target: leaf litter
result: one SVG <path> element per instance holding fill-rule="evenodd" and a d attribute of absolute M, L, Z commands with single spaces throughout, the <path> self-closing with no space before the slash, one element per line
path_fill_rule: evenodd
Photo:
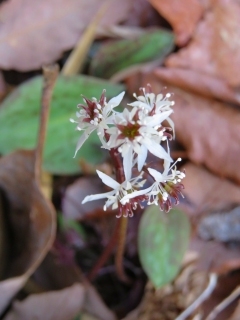
<path fill-rule="evenodd" d="M 189 248 L 197 255 L 197 259 L 186 265 L 171 283 L 159 290 L 154 290 L 149 282 L 144 294 L 142 290 L 146 281 L 138 261 L 136 239 L 141 212 L 130 222 L 124 264 L 132 281 L 131 285 L 122 284 L 116 279 L 113 268 L 114 250 L 105 258 L 105 263 L 94 276 L 93 282 L 112 311 L 105 306 L 95 290 L 99 304 L 90 299 L 86 318 L 95 306 L 95 317 L 107 320 L 108 316 L 101 311 L 101 307 L 106 308 L 110 319 L 114 319 L 113 309 L 120 319 L 137 306 L 135 317 L 129 314 L 130 319 L 175 319 L 200 297 L 208 285 L 209 274 L 219 275 L 218 286 L 224 293 L 216 303 L 217 290 L 198 308 L 193 310 L 189 319 L 202 315 L 205 319 L 218 303 L 231 293 L 239 282 L 237 276 L 232 286 L 228 285 L 233 269 L 235 275 L 239 275 L 239 240 L 229 238 L 223 242 L 223 234 L 218 227 L 227 227 L 232 209 L 239 206 L 240 178 L 238 170 L 239 148 L 239 76 L 238 72 L 239 58 L 239 4 L 236 0 L 204 1 L 184 1 L 181 6 L 174 0 L 158 2 L 152 0 L 140 6 L 136 1 L 124 2 L 121 8 L 115 3 L 103 20 L 108 19 L 107 25 L 114 30 L 115 24 L 126 19 L 126 26 L 148 27 L 156 20 L 156 25 L 169 29 L 167 22 L 172 26 L 177 47 L 166 59 L 151 66 L 151 73 L 146 74 L 147 69 L 140 65 L 138 69 L 133 70 L 131 78 L 128 73 L 123 73 L 114 81 L 125 81 L 128 93 L 137 92 L 139 87 L 151 82 L 154 92 L 165 86 L 175 95 L 174 118 L 177 138 L 181 146 L 174 145 L 176 155 L 182 152 L 187 161 L 182 163 L 186 173 L 184 196 L 181 207 L 189 216 L 192 226 L 192 235 Z M 99 257 L 101 245 L 107 247 L 113 228 L 113 219 L 109 219 L 109 215 L 115 216 L 114 212 L 104 213 L 98 206 L 82 209 L 80 202 L 81 194 L 91 188 L 92 181 L 82 169 L 82 176 L 72 185 L 72 176 L 68 188 L 60 189 L 60 202 L 54 207 L 71 217 L 87 232 L 87 237 L 78 248 L 80 235 L 66 229 L 64 235 L 59 232 L 51 251 L 30 280 L 43 291 L 51 290 L 40 294 L 29 289 L 28 284 L 21 293 L 31 294 L 21 302 L 14 302 L 6 316 L 26 319 L 32 315 L 34 305 L 43 306 L 39 312 L 40 318 L 45 318 L 44 308 L 48 306 L 49 314 L 53 310 L 67 319 L 76 314 L 82 316 L 80 293 L 79 300 L 75 297 L 75 287 L 82 288 L 84 293 L 89 285 L 85 277 Z M 22 8 L 13 0 L 0 5 L 1 16 L 9 18 L 1 30 L 6 33 L 0 46 L 1 65 L 3 69 L 32 70 L 40 67 L 45 62 L 55 61 L 76 44 L 97 10 L 95 2 L 89 4 L 68 3 L 68 8 L 63 0 L 55 11 L 45 2 L 27 9 L 34 14 L 26 14 L 27 0 L 23 2 Z M 48 234 L 52 224 L 45 224 L 43 218 L 34 221 L 30 203 L 24 204 L 24 189 L 12 178 L 11 187 L 1 182 L 0 220 L 1 224 L 0 255 L 5 261 L 1 271 L 0 294 L 4 288 L 2 312 L 17 291 L 21 289 L 49 249 L 54 236 Z M 0 177 L 4 177 L 8 170 L 19 175 L 32 170 L 31 151 L 19 151 L 0 159 Z M 28 185 L 33 195 L 34 208 L 38 200 L 43 212 L 51 212 L 34 179 Z M 61 295 L 70 297 L 69 302 L 76 302 L 75 306 L 66 306 L 65 314 L 57 307 Z M 217 314 L 217 319 L 227 319 L 234 310 L 236 303 Z M 208 241 L 199 230 L 200 226 L 207 223 L 209 218 L 214 223 L 207 229 Z M 21 156 L 20 168 L 1 169 L 3 159 L 7 167 Z M 14 24 L 10 24 L 16 12 L 22 11 Z M 16 39 L 19 22 L 23 26 L 21 35 Z M 71 265 L 67 264 L 64 254 L 70 253 Z M 49 15 L 47 20 L 42 19 L 43 7 Z M 44 301 L 50 297 L 55 309 Z M 237 319 L 239 312 L 237 308 L 233 317 Z M 77 16 L 79 11 L 85 16 L 81 19 Z M 98 27 L 96 32 L 103 30 L 103 24 Z M 36 19 L 34 13 L 37 8 L 39 14 Z M 100 36 L 108 39 L 108 32 Z M 13 207 L 6 218 L 6 210 Z M 59 255 L 62 251 L 63 260 L 58 260 Z M 150 9 L 150 2 L 157 11 Z M 93 243 L 87 248 L 88 240 Z M 62 12 L 61 20 L 57 15 Z M 42 23 L 34 25 L 37 20 Z M 27 25 L 35 27 L 26 29 Z M 24 243 L 26 250 L 21 249 Z M 140 298 L 134 300 L 137 294 Z M 116 291 L 108 288 L 115 287 Z M 28 16 L 29 20 L 22 20 Z"/>

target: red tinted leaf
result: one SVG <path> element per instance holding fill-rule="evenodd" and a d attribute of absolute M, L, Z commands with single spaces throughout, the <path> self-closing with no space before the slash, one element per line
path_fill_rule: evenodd
<path fill-rule="evenodd" d="M 210 10 L 206 11 L 204 18 L 198 25 L 194 34 L 193 39 L 187 47 L 182 49 L 178 53 L 171 55 L 167 61 L 167 65 L 173 67 L 180 67 L 198 70 L 224 79 L 232 86 L 239 86 L 240 82 L 240 74 L 238 71 L 238 67 L 240 63 L 240 45 L 239 41 L 240 33 L 239 23 L 240 9 L 240 3 L 236 0 L 222 0 L 218 1 L 212 1 Z"/>
<path fill-rule="evenodd" d="M 216 98 L 221 100 L 235 103 L 240 105 L 240 95 L 238 91 L 229 86 L 225 80 L 220 78 L 215 77 L 204 73 L 199 72 L 193 69 L 171 68 L 157 68 L 154 72 L 160 80 L 183 89 L 202 95 L 213 98 Z"/>
<path fill-rule="evenodd" d="M 181 46 L 186 44 L 189 39 L 193 33 L 196 25 L 200 18 L 203 12 L 203 8 L 198 0 L 184 0 L 180 2 L 177 0 L 160 0 L 162 1 L 154 0 L 149 0 L 153 6 L 172 26 L 176 34 L 176 40 L 177 44 Z"/>

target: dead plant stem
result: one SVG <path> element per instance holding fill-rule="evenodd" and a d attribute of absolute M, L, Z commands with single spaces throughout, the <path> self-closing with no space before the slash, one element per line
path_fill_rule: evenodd
<path fill-rule="evenodd" d="M 43 67 L 43 72 L 44 80 L 42 93 L 41 104 L 41 111 L 39 129 L 37 146 L 35 156 L 35 176 L 36 180 L 40 185 L 41 175 L 42 166 L 43 152 L 46 135 L 48 119 L 49 117 L 50 103 L 52 96 L 54 86 L 58 75 L 59 69 L 58 65 L 52 65 Z"/>

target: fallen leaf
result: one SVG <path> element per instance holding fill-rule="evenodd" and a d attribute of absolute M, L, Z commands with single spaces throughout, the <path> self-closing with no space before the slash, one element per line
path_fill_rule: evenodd
<path fill-rule="evenodd" d="M 80 38 L 83 31 L 90 22 L 92 17 L 104 2 L 104 0 L 54 0 L 50 1 L 46 0 L 32 3 L 31 0 L 24 0 L 20 2 L 17 0 L 10 0 L 1 4 L 0 9 L 1 20 L 0 41 L 0 67 L 3 69 L 15 69 L 21 71 L 27 71 L 41 68 L 43 64 L 48 64 L 60 58 L 63 52 L 72 48 Z M 103 26 L 109 26 L 125 19 L 127 14 L 132 6 L 132 1 L 126 0 L 121 1 L 113 0 L 103 18 L 101 24 Z"/>
<path fill-rule="evenodd" d="M 184 188 L 183 193 L 187 201 L 184 206 L 185 206 L 188 213 L 192 216 L 208 212 L 219 211 L 230 207 L 234 204 L 240 204 L 240 187 L 232 182 L 228 180 L 215 175 L 207 170 L 206 168 L 192 164 L 193 163 L 188 163 L 183 166 L 186 172 L 186 176 L 184 180 Z"/>
<path fill-rule="evenodd" d="M 178 67 L 197 70 L 226 80 L 228 84 L 234 87 L 238 87 L 240 83 L 240 75 L 238 71 L 238 67 L 240 63 L 240 46 L 238 40 L 240 36 L 239 22 L 240 10 L 240 6 L 238 0 L 220 0 L 220 1 L 211 1 L 211 8 L 207 10 L 202 21 L 198 25 L 191 41 L 188 46 L 171 55 L 166 61 L 166 65 L 170 67 Z"/>
<path fill-rule="evenodd" d="M 62 203 L 62 210 L 66 218 L 78 220 L 82 219 L 88 213 L 100 208 L 103 208 L 104 200 L 100 200 L 88 202 L 84 204 L 82 204 L 83 199 L 90 194 L 94 194 L 106 192 L 103 185 L 98 177 L 93 177 L 89 178 L 81 178 L 75 181 L 74 183 L 67 187 Z"/>
<path fill-rule="evenodd" d="M 95 149 L 100 143 L 97 134 L 93 133 L 78 153 L 75 159 L 73 158 L 77 143 L 80 135 L 79 131 L 75 131 L 76 125 L 69 122 L 69 118 L 76 118 L 75 114 L 79 103 L 83 103 L 81 95 L 91 98 L 92 96 L 99 98 L 103 89 L 106 89 L 107 98 L 115 96 L 124 90 L 124 86 L 119 84 L 115 84 L 91 77 L 84 76 L 64 77 L 59 76 L 54 89 L 51 106 L 49 122 L 44 153 L 44 161 L 43 166 L 46 171 L 59 174 L 72 174 L 80 171 L 79 159 L 82 158 L 91 163 L 101 162 L 104 158 L 105 152 L 98 149 L 97 153 Z M 35 148 L 36 141 L 39 115 L 42 77 L 36 77 L 20 86 L 4 100 L 0 109 L 0 125 L 1 129 L 0 142 L 0 153 L 5 154 L 21 148 L 28 149 Z"/>
<path fill-rule="evenodd" d="M 11 240 L 9 250 L 9 259 L 5 274 L 5 280 L 0 282 L 0 314 L 3 312 L 12 298 L 22 286 L 39 265 L 50 248 L 53 242 L 55 234 L 55 212 L 52 206 L 44 197 L 40 191 L 35 180 L 34 164 L 35 164 L 35 151 L 18 151 L 0 159 L 0 188 L 6 198 L 6 205 L 4 208 L 4 212 L 7 216 L 9 236 L 11 236 Z"/>
<path fill-rule="evenodd" d="M 209 75 L 205 73 L 200 72 L 193 69 L 174 68 L 165 68 L 164 67 L 155 69 L 154 73 L 160 80 L 169 84 L 191 92 L 199 94 L 207 97 L 214 98 L 228 102 L 231 102 L 240 105 L 240 93 L 238 89 L 233 88 L 223 79 Z"/>
<path fill-rule="evenodd" d="M 175 123 L 176 137 L 186 149 L 190 160 L 197 164 L 203 164 L 210 170 L 221 177 L 229 178 L 240 184 L 240 172 L 237 170 L 238 166 L 238 160 L 240 156 L 240 115 L 239 111 L 226 104 L 222 103 L 196 95 L 171 87 L 167 89 L 174 93 L 175 104 L 172 119 Z"/>
<path fill-rule="evenodd" d="M 186 176 L 184 180 L 184 188 L 183 193 L 187 202 L 181 205 L 191 218 L 193 224 L 197 228 L 201 219 L 207 214 L 219 212 L 240 204 L 240 187 L 234 183 L 213 174 L 203 167 L 197 166 L 191 163 L 187 163 L 184 167 L 186 171 Z M 240 250 L 239 246 L 231 246 L 215 241 L 206 241 L 195 235 L 191 240 L 190 245 L 190 249 L 199 252 L 199 257 L 197 265 L 200 270 L 210 271 L 225 274 L 232 270 L 235 270 L 239 268 L 240 264 L 239 254 Z"/>
<path fill-rule="evenodd" d="M 96 290 L 81 274 L 80 269 L 75 265 L 70 266 L 61 264 L 57 261 L 56 257 L 50 252 L 46 257 L 42 264 L 36 271 L 34 275 L 34 278 L 36 282 L 41 284 L 45 289 L 52 290 L 56 290 L 63 289 L 67 286 L 70 286 L 77 282 L 82 281 L 84 288 L 84 301 L 82 310 L 90 314 L 95 316 L 99 319 L 104 320 L 116 320 L 114 313 L 105 305 L 102 299 Z"/>
<path fill-rule="evenodd" d="M 180 47 L 186 44 L 194 32 L 196 25 L 200 19 L 203 13 L 204 9 L 200 1 L 196 0 L 187 0 L 181 1 L 181 3 L 177 0 L 160 0 L 162 1 L 154 0 L 148 0 L 156 10 L 170 23 L 173 28 L 176 35 L 176 42 Z"/>
<path fill-rule="evenodd" d="M 15 301 L 11 310 L 8 314 L 4 319 L 7 320 L 33 320 L 31 319 L 40 320 L 42 319 L 47 320 L 72 320 L 81 310 L 83 306 L 85 295 L 85 290 L 82 284 L 75 284 L 68 288 L 63 289 L 59 291 L 48 292 L 39 294 L 33 294 L 21 302 Z"/>

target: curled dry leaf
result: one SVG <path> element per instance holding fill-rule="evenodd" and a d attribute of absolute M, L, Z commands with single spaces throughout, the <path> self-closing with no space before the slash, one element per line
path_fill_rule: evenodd
<path fill-rule="evenodd" d="M 4 69 L 16 69 L 20 71 L 28 71 L 34 69 L 38 69 L 44 64 L 50 63 L 60 58 L 63 52 L 72 48 L 79 39 L 82 33 L 100 7 L 104 2 L 104 0 L 50 0 L 37 1 L 33 4 L 31 0 L 24 0 L 19 2 L 18 0 L 11 0 L 1 4 L 0 9 L 1 20 L 0 41 L 0 67 Z M 109 2 L 110 5 L 101 22 L 101 26 L 110 26 L 124 19 L 131 8 L 132 4 L 132 0 L 126 0 L 120 1 L 114 0 Z"/>
<path fill-rule="evenodd" d="M 238 71 L 238 67 L 240 63 L 240 44 L 239 40 L 240 34 L 239 22 L 240 10 L 240 5 L 238 0 L 221 0 L 219 1 L 212 1 L 210 9 L 205 12 L 204 19 L 199 23 L 193 36 L 193 39 L 188 46 L 173 54 L 167 59 L 166 64 L 170 67 L 180 67 L 198 70 L 226 80 L 231 86 L 238 87 L 240 83 L 240 74 Z"/>
<path fill-rule="evenodd" d="M 203 13 L 203 7 L 199 0 L 185 0 L 180 2 L 177 0 L 160 0 L 162 1 L 154 0 L 149 0 L 150 2 L 157 11 L 170 23 L 174 30 L 176 35 L 176 43 L 180 46 L 185 45 L 193 33 L 196 25 L 200 19 Z"/>
<path fill-rule="evenodd" d="M 34 165 L 35 165 L 35 151 L 18 151 L 4 157 L 0 161 L 0 188 L 3 193 L 6 200 L 6 206 L 4 206 L 4 212 L 7 220 L 9 249 L 8 253 L 9 257 L 4 276 L 5 280 L 0 282 L 0 314 L 3 312 L 11 299 L 24 284 L 29 277 L 39 265 L 50 248 L 54 239 L 55 231 L 55 212 L 52 206 L 44 197 L 39 189 L 35 179 Z"/>
<path fill-rule="evenodd" d="M 5 320 L 30 320 L 34 319 L 55 320 L 71 320 L 81 311 L 84 301 L 85 292 L 84 287 L 80 284 L 74 284 L 72 287 L 66 288 L 62 290 L 49 292 L 38 294 L 34 294 L 30 296 L 21 302 L 16 301 L 13 304 L 12 310 L 9 313 L 5 318 Z"/>
<path fill-rule="evenodd" d="M 212 98 L 216 98 L 227 102 L 231 102 L 240 105 L 240 94 L 239 90 L 233 88 L 223 79 L 206 74 L 193 69 L 174 68 L 166 68 L 163 67 L 155 69 L 154 73 L 160 80 L 185 90 L 189 91 Z"/>

